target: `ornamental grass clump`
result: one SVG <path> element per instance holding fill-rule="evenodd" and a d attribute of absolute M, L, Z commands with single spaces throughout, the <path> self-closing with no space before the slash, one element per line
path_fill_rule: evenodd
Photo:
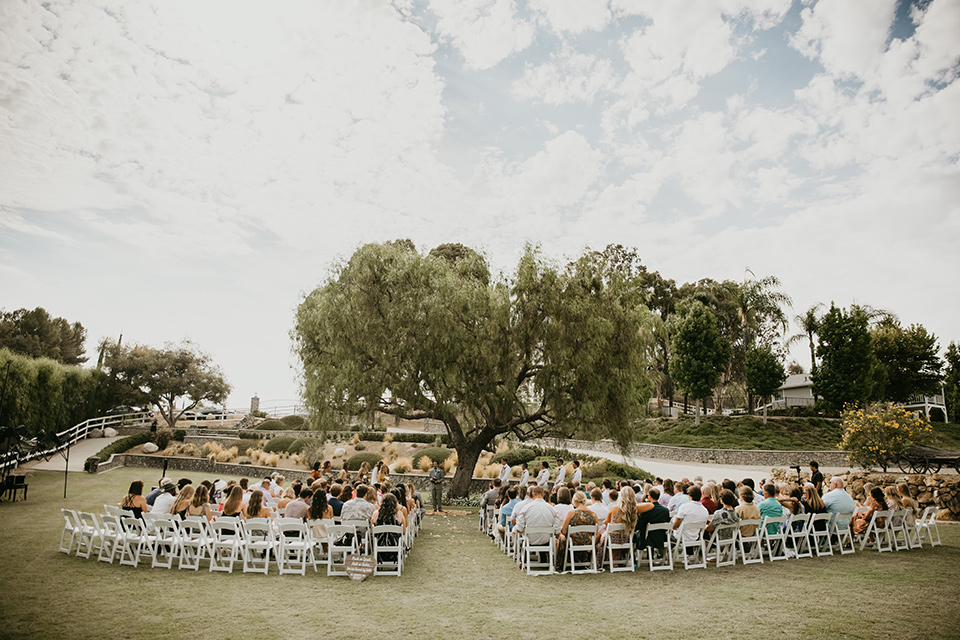
<path fill-rule="evenodd" d="M 932 435 L 932 429 L 926 418 L 890 403 L 883 403 L 864 409 L 847 405 L 843 412 L 842 421 L 844 431 L 839 448 L 850 452 L 847 459 L 851 462 L 866 469 L 879 465 L 884 471 L 900 455 L 906 452 L 912 445 L 925 443 Z"/>

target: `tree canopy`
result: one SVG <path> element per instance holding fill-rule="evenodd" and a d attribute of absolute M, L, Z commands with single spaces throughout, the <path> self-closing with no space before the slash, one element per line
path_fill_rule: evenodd
<path fill-rule="evenodd" d="M 709 397 L 719 382 L 723 373 L 729 362 L 731 350 L 730 343 L 721 333 L 716 318 L 703 304 L 695 299 L 681 304 L 673 323 L 671 349 L 673 354 L 670 364 L 670 372 L 677 385 L 686 393 L 698 400 L 704 400 Z M 699 409 L 696 414 L 696 423 L 699 424 Z"/>
<path fill-rule="evenodd" d="M 444 245 L 426 255 L 398 243 L 366 244 L 335 269 L 325 284 L 308 294 L 298 308 L 293 336 L 303 367 L 304 396 L 316 415 L 324 419 L 333 413 L 370 414 L 376 411 L 409 419 L 428 418 L 443 421 L 460 460 L 450 493 L 465 496 L 479 454 L 498 436 L 510 434 L 521 439 L 550 435 L 610 437 L 625 445 L 630 440 L 631 422 L 641 415 L 652 388 L 649 372 L 649 316 L 632 273 L 604 252 L 589 252 L 562 268 L 547 262 L 535 248 L 528 247 L 511 277 L 491 277 L 484 257 L 467 247 Z"/>
<path fill-rule="evenodd" d="M 767 417 L 766 402 L 773 393 L 782 385 L 786 378 L 786 372 L 780 359 L 773 351 L 770 346 L 755 346 L 747 353 L 746 364 L 746 372 L 747 388 L 750 393 L 759 397 L 765 402 L 763 414 L 765 424 Z"/>
<path fill-rule="evenodd" d="M 885 318 L 871 332 L 871 340 L 876 359 L 874 399 L 904 403 L 916 395 L 933 395 L 939 392 L 941 379 L 942 362 L 939 356 L 939 346 L 936 336 L 930 333 L 921 324 L 903 328 L 897 319 Z"/>
<path fill-rule="evenodd" d="M 62 317 L 52 317 L 42 306 L 31 310 L 23 308 L 10 312 L 0 312 L 0 348 L 6 348 L 13 352 L 33 358 L 48 358 L 67 365 L 77 365 L 86 361 L 84 345 L 86 331 L 80 322 L 71 323 Z"/>
<path fill-rule="evenodd" d="M 820 360 L 819 366 L 811 375 L 814 393 L 822 398 L 827 408 L 839 411 L 847 404 L 863 405 L 870 396 L 873 383 L 872 378 L 875 362 L 868 325 L 869 312 L 859 305 L 852 305 L 848 313 L 832 304 L 830 309 L 819 322 L 817 354 Z"/>
<path fill-rule="evenodd" d="M 225 380 L 219 368 L 213 363 L 208 355 L 200 351 L 190 341 L 177 345 L 167 345 L 161 349 L 139 345 L 127 346 L 113 345 L 107 351 L 105 358 L 106 368 L 115 381 L 119 399 L 130 404 L 154 404 L 169 427 L 173 428 L 183 413 L 196 407 L 200 402 L 207 401 L 217 404 L 223 403 L 230 391 L 230 386 Z M 182 402 L 183 406 L 178 409 L 177 402 Z"/>

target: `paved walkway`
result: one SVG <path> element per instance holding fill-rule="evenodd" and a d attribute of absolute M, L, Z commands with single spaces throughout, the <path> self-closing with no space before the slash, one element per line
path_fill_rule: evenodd
<path fill-rule="evenodd" d="M 122 436 L 104 438 L 88 438 L 77 443 L 70 448 L 69 459 L 69 471 L 83 472 L 86 458 L 95 455 L 103 448 L 120 439 Z M 40 460 L 28 463 L 29 468 L 40 470 L 64 471 L 65 460 L 63 456 L 56 454 L 47 461 Z"/>

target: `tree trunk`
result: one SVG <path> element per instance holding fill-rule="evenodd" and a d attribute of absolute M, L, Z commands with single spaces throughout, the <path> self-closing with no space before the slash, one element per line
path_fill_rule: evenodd
<path fill-rule="evenodd" d="M 749 393 L 747 395 L 747 399 L 748 415 L 754 415 L 755 411 L 754 410 L 753 395 Z"/>
<path fill-rule="evenodd" d="M 694 405 L 695 413 L 695 426 L 699 426 L 700 422 L 700 407 L 699 405 L 695 403 Z"/>
<path fill-rule="evenodd" d="M 458 460 L 457 469 L 448 492 L 448 497 L 468 497 L 470 484 L 480 454 L 487 443 L 475 440 L 465 440 L 461 446 L 457 448 Z"/>
<path fill-rule="evenodd" d="M 766 425 L 767 423 L 767 402 L 765 402 L 763 408 L 763 424 Z"/>

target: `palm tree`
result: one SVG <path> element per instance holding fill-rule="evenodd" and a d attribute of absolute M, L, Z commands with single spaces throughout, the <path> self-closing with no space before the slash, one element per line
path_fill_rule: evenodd
<path fill-rule="evenodd" d="M 746 355 L 759 341 L 761 345 L 772 346 L 778 342 L 790 326 L 784 307 L 792 306 L 792 300 L 788 295 L 780 291 L 781 282 L 774 276 L 757 279 L 750 269 L 745 269 L 754 279 L 746 280 L 746 274 L 742 284 L 736 290 L 736 300 L 740 325 L 740 332 L 738 350 L 741 355 L 741 362 L 745 362 Z M 752 396 L 747 392 L 745 375 L 743 376 L 744 392 L 748 402 L 748 410 L 752 415 L 753 409 Z"/>

